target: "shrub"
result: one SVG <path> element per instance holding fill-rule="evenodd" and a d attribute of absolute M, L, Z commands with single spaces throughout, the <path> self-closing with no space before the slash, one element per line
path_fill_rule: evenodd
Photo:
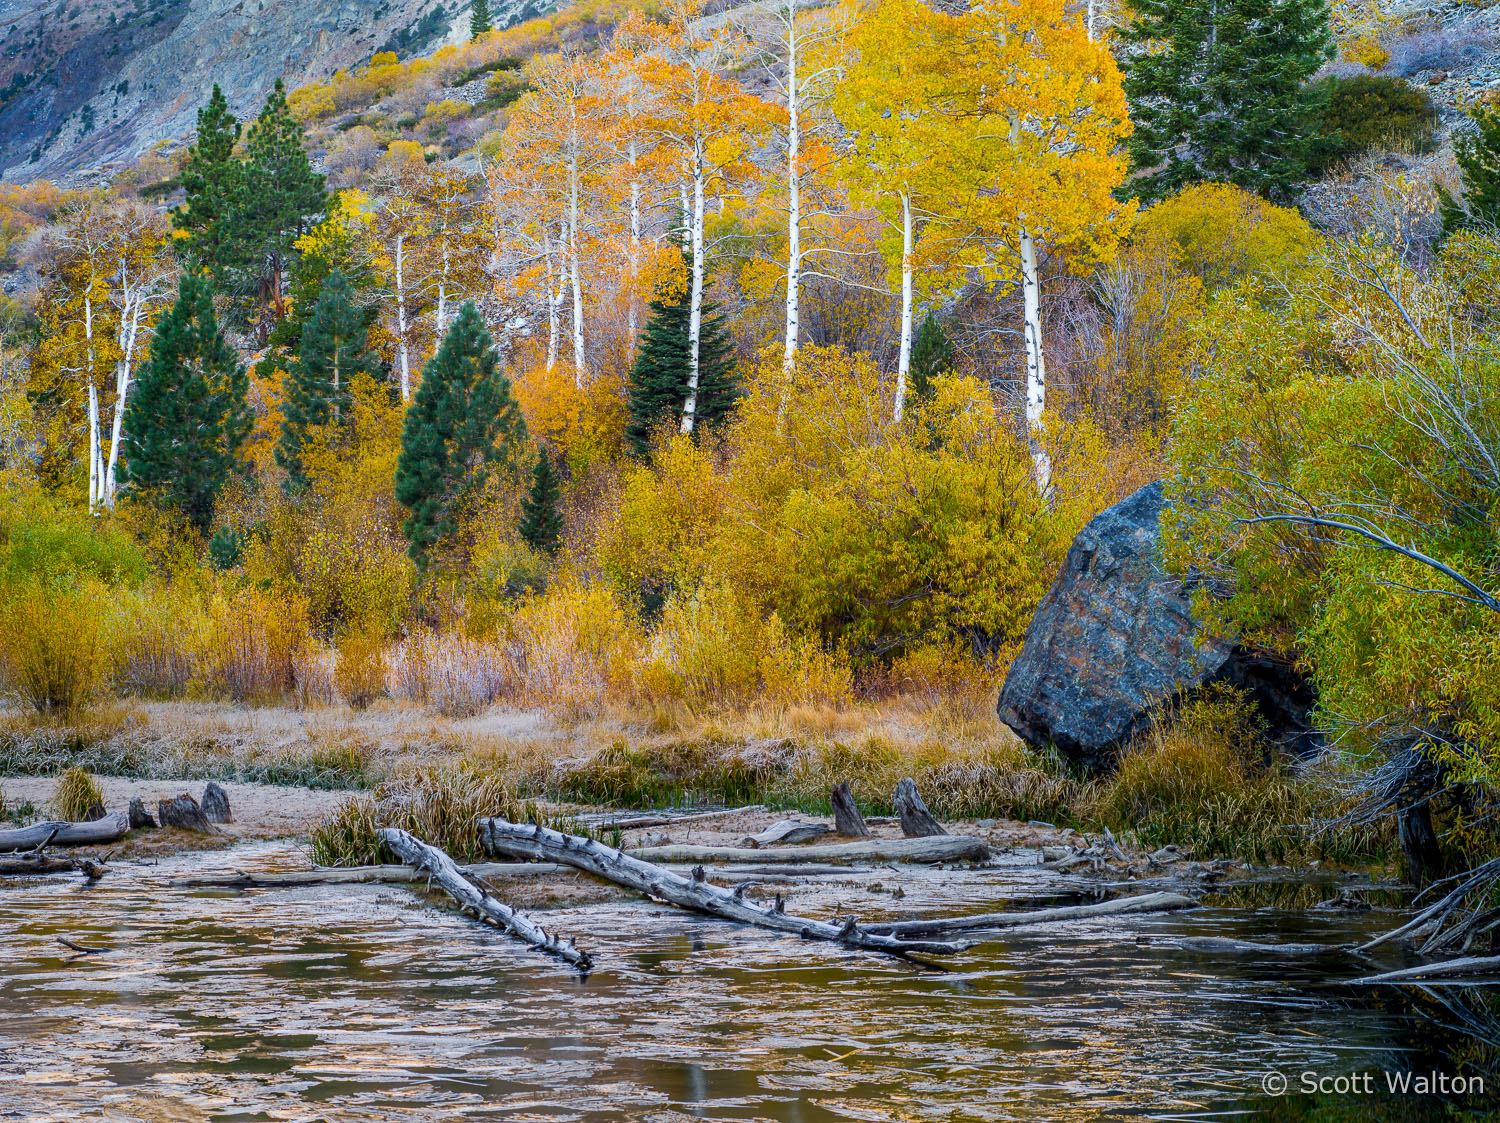
<path fill-rule="evenodd" d="M 1146 210 L 1139 218 L 1134 235 L 1135 253 L 1149 257 L 1154 249 L 1164 250 L 1184 270 L 1199 278 L 1210 293 L 1258 272 L 1281 275 L 1306 260 L 1318 244 L 1317 234 L 1295 209 L 1278 206 L 1236 186 L 1217 182 L 1194 185 Z"/>
<path fill-rule="evenodd" d="M 12 589 L 10 598 L 0 609 L 0 667 L 8 690 L 39 713 L 70 713 L 92 702 L 103 682 L 105 667 L 100 598 L 85 591 L 57 592 L 34 584 Z"/>
<path fill-rule="evenodd" d="M 210 647 L 200 673 L 204 690 L 211 694 L 225 694 L 237 701 L 269 701 L 294 693 L 298 652 L 311 642 L 305 601 L 295 597 L 277 598 L 257 588 L 242 588 L 226 598 L 222 594 L 213 603 Z"/>
<path fill-rule="evenodd" d="M 1319 129 L 1330 141 L 1329 160 L 1349 158 L 1380 146 L 1409 148 L 1420 153 L 1431 149 L 1438 124 L 1438 114 L 1429 96 L 1397 78 L 1370 75 L 1343 79 L 1330 76 L 1317 83 L 1328 96 Z"/>
<path fill-rule="evenodd" d="M 97 808 L 102 810 L 103 798 L 102 791 L 96 779 L 88 772 L 82 768 L 75 766 L 65 770 L 58 779 L 53 798 L 52 811 L 58 819 L 72 822 L 83 821 Z"/>
<path fill-rule="evenodd" d="M 514 687 L 515 673 L 512 659 L 502 647 L 454 633 L 439 634 L 424 630 L 414 631 L 397 649 L 391 668 L 391 692 L 399 697 L 430 706 L 438 712 L 451 717 L 468 717 L 480 712 L 509 692 Z"/>
<path fill-rule="evenodd" d="M 387 667 L 383 637 L 377 632 L 362 631 L 348 633 L 338 645 L 334 684 L 338 692 L 352 708 L 362 709 L 384 692 Z"/>
<path fill-rule="evenodd" d="M 126 534 L 38 496 L 10 495 L 0 505 L 0 588 L 28 581 L 53 584 L 92 579 L 103 582 L 134 584 L 144 580 L 150 570 L 145 557 Z"/>
<path fill-rule="evenodd" d="M 121 596 L 122 620 L 109 650 L 116 690 L 143 697 L 174 698 L 186 694 L 197 675 L 208 643 L 209 623 L 198 599 L 170 591 L 154 590 Z"/>
<path fill-rule="evenodd" d="M 293 657 L 293 702 L 300 709 L 308 709 L 314 706 L 332 704 L 336 698 L 335 675 L 338 652 L 314 642 L 310 642 L 296 650 Z"/>
<path fill-rule="evenodd" d="M 1391 56 L 1376 35 L 1365 34 L 1357 37 L 1345 44 L 1343 52 L 1345 58 L 1354 63 L 1373 69 L 1378 69 L 1386 65 Z"/>
<path fill-rule="evenodd" d="M 1423 31 L 1391 41 L 1388 46 L 1389 58 L 1385 66 L 1387 72 L 1406 78 L 1423 70 L 1450 70 L 1465 62 L 1482 59 L 1493 47 L 1495 36 L 1492 32 L 1469 26 L 1448 29 Z"/>
<path fill-rule="evenodd" d="M 528 700 L 565 716 L 574 717 L 602 711 L 612 691 L 622 692 L 629 688 L 631 673 L 641 642 L 640 632 L 604 585 L 586 585 L 571 578 L 554 585 L 545 595 L 524 601 L 511 621 L 519 648 L 521 685 Z"/>

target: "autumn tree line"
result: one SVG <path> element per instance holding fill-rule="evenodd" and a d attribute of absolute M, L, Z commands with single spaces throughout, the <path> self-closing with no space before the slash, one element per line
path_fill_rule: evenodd
<path fill-rule="evenodd" d="M 1314 0 L 1138 0 L 1120 11 L 1035 0 L 952 8 L 911 1 L 786 4 L 707 17 L 688 5 L 624 14 L 600 50 L 536 55 L 517 71 L 482 28 L 465 58 L 524 91 L 463 163 L 393 140 L 358 185 L 333 192 L 313 165 L 307 129 L 343 129 L 347 89 L 379 80 L 399 93 L 395 59 L 299 92 L 275 89 L 254 121 L 237 122 L 216 90 L 174 179 L 182 198 L 167 210 L 121 193 L 86 193 L 59 204 L 29 244 L 42 283 L 3 412 L 13 578 L 71 622 L 93 618 L 98 674 L 126 693 L 370 699 L 452 655 L 473 705 L 508 696 L 585 711 L 626 700 L 706 706 L 836 700 L 917 688 L 984 698 L 1008 663 L 1071 538 L 1091 515 L 1154 477 L 1172 482 L 1175 563 L 1212 576 L 1220 624 L 1311 669 L 1330 724 L 1373 752 L 1414 746 L 1452 772 L 1483 780 L 1497 735 L 1494 527 L 1500 423 L 1487 337 L 1497 292 L 1495 117 L 1480 105 L 1447 181 L 1402 185 L 1400 218 L 1339 238 L 1316 230 L 1295 206 L 1309 181 L 1431 112 L 1409 86 L 1315 78 L 1335 51 L 1326 7 Z M 23 528 L 50 521 L 53 565 L 16 561 Z M 225 670 L 224 651 L 258 652 L 256 672 Z"/>

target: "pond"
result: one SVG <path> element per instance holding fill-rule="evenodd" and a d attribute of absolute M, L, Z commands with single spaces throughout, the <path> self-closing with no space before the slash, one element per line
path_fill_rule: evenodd
<path fill-rule="evenodd" d="M 599 963 L 587 980 L 400 885 L 341 885 L 244 894 L 171 888 L 167 879 L 213 872 L 304 867 L 306 859 L 293 844 L 259 843 L 140 865 L 119 863 L 94 887 L 70 877 L 0 887 L 0 1115 L 27 1119 L 404 1120 L 450 1119 L 629 1120 L 1079 1120 L 1102 1118 L 1299 1118 L 1418 1119 L 1441 1104 L 1384 1092 L 1385 1072 L 1456 1070 L 1433 1024 L 1398 1003 L 1377 1005 L 1329 981 L 1397 963 L 1393 955 L 1362 967 L 1339 957 L 1191 952 L 1176 943 L 1183 936 L 1350 946 L 1391 925 L 1395 913 L 1219 905 L 1181 914 L 1109 918 L 1021 931 L 967 953 L 945 972 L 701 918 L 617 896 L 531 915 L 579 938 Z M 994 908 L 1013 898 L 1066 897 L 1080 886 L 1015 855 L 984 871 L 878 870 L 796 882 L 788 908 L 829 917 L 841 903 L 866 917 Z M 1300 1095 L 1303 1072 L 1326 1077 L 1371 1072 L 1378 1093 L 1353 1116 L 1317 1112 L 1355 1105 L 1331 1086 L 1321 1098 Z M 1287 1077 L 1291 1095 L 1274 1101 L 1262 1091 L 1266 1073 Z M 58 936 L 111 951 L 80 956 L 57 943 Z"/>

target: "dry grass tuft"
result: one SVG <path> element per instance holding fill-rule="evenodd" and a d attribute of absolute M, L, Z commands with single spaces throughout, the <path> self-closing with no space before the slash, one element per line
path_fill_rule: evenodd
<path fill-rule="evenodd" d="M 67 769 L 59 777 L 53 798 L 52 809 L 58 819 L 73 822 L 82 821 L 97 807 L 102 807 L 102 790 L 96 779 L 84 769 L 75 766 Z"/>

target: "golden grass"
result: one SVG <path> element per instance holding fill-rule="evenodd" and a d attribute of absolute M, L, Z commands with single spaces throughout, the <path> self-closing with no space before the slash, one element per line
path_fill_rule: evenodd
<path fill-rule="evenodd" d="M 52 811 L 58 819 L 73 822 L 82 821 L 97 806 L 102 806 L 103 797 L 101 788 L 96 779 L 87 771 L 76 766 L 66 769 L 60 776 L 53 796 Z"/>

